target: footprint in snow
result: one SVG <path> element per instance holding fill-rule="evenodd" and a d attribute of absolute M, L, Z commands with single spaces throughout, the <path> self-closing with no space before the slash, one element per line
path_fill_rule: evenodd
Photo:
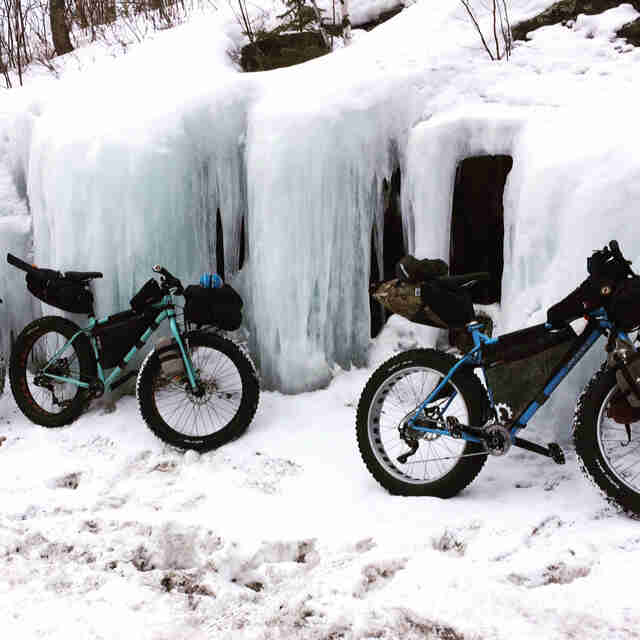
<path fill-rule="evenodd" d="M 405 568 L 407 560 L 404 558 L 393 560 L 381 561 L 364 566 L 362 570 L 362 577 L 356 586 L 353 592 L 354 597 L 359 598 L 363 598 L 370 592 L 384 587 L 386 583 L 394 577 L 397 572 Z"/>

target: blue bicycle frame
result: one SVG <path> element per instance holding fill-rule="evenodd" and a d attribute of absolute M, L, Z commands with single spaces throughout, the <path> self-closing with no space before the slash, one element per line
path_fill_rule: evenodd
<path fill-rule="evenodd" d="M 516 434 L 523 429 L 569 373 L 602 335 L 615 328 L 602 307 L 587 314 L 588 323 L 581 334 L 577 335 L 567 352 L 543 384 L 534 395 L 534 399 L 517 415 L 513 417 L 508 427 L 509 433 L 513 442 L 527 443 L 524 448 L 549 455 L 546 448 L 516 438 Z M 447 374 L 421 404 L 414 415 L 408 422 L 409 427 L 417 432 L 430 433 L 451 436 L 451 430 L 424 426 L 418 423 L 420 416 L 430 403 L 451 379 L 459 368 L 468 366 L 485 369 L 485 364 L 482 357 L 482 348 L 484 344 L 497 344 L 501 338 L 492 338 L 481 332 L 482 324 L 474 321 L 466 327 L 473 337 L 474 347 L 449 370 Z M 461 425 L 462 431 L 459 437 L 472 442 L 483 442 L 482 438 L 469 432 L 479 428 L 472 425 Z M 495 412 L 493 395 L 488 383 L 487 388 L 490 407 Z M 441 409 L 442 414 L 457 395 L 455 391 Z M 631 342 L 626 333 L 618 331 L 618 336 L 624 340 Z"/>
<path fill-rule="evenodd" d="M 123 358 L 122 366 L 118 364 L 106 378 L 100 360 L 98 345 L 96 339 L 92 334 L 95 328 L 109 321 L 109 317 L 98 320 L 91 316 L 88 327 L 81 329 L 68 340 L 54 355 L 38 374 L 61 382 L 70 383 L 82 388 L 90 389 L 92 385 L 87 382 L 47 372 L 47 370 L 65 350 L 68 346 L 82 334 L 86 334 L 91 342 L 97 367 L 97 376 L 102 385 L 105 392 L 110 391 L 118 385 L 119 379 L 126 365 L 132 360 L 135 355 L 146 343 L 152 334 L 157 330 L 161 323 L 168 319 L 171 333 L 180 349 L 191 388 L 195 391 L 197 387 L 196 375 L 188 352 L 185 348 L 177 324 L 172 295 L 165 295 L 159 303 L 154 304 L 151 308 L 157 308 L 159 312 L 152 324 L 143 334 L 138 341 Z"/>

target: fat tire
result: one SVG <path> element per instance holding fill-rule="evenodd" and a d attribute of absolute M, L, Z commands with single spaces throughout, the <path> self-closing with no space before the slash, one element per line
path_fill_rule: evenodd
<path fill-rule="evenodd" d="M 78 387 L 78 391 L 68 407 L 57 413 L 50 412 L 41 407 L 31 393 L 27 379 L 27 362 L 35 342 L 45 334 L 55 332 L 69 339 L 82 329 L 68 319 L 57 316 L 45 316 L 34 321 L 25 327 L 16 340 L 11 353 L 9 368 L 9 378 L 12 392 L 15 400 L 22 413 L 33 422 L 44 427 L 51 428 L 62 427 L 75 421 L 87 407 L 90 401 L 90 390 Z M 84 381 L 89 381 L 96 377 L 96 365 L 91 344 L 85 334 L 79 334 L 72 345 L 77 355 L 79 367 L 79 378 Z"/>
<path fill-rule="evenodd" d="M 206 347 L 224 354 L 230 359 L 240 376 L 242 387 L 242 397 L 237 411 L 231 420 L 221 429 L 209 435 L 201 436 L 184 434 L 172 428 L 163 418 L 158 410 L 154 396 L 155 381 L 162 372 L 159 358 L 154 349 L 144 360 L 137 378 L 136 391 L 140 412 L 144 420 L 155 435 L 167 444 L 185 450 L 190 449 L 200 452 L 213 450 L 241 436 L 248 428 L 257 410 L 259 398 L 259 382 L 254 366 L 242 350 L 232 341 L 217 334 L 197 331 L 188 334 L 188 343 L 192 346 Z"/>
<path fill-rule="evenodd" d="M 486 461 L 487 455 L 478 455 L 460 458 L 453 468 L 444 476 L 434 481 L 417 484 L 406 482 L 392 475 L 383 467 L 375 456 L 369 436 L 369 413 L 376 392 L 390 376 L 395 375 L 403 368 L 424 367 L 440 372 L 444 376 L 458 361 L 451 355 L 431 349 L 415 349 L 400 354 L 383 363 L 371 376 L 362 393 L 358 405 L 356 420 L 357 441 L 361 456 L 367 468 L 380 485 L 392 494 L 407 496 L 433 496 L 443 498 L 453 497 L 470 484 L 479 473 Z M 458 369 L 451 380 L 457 388 L 465 401 L 471 424 L 477 427 L 485 423 L 488 412 L 488 401 L 486 392 L 480 381 L 471 369 Z M 482 444 L 468 441 L 461 454 L 476 454 L 485 451 Z"/>
<path fill-rule="evenodd" d="M 604 403 L 616 383 L 615 371 L 611 369 L 602 367 L 590 380 L 579 398 L 575 412 L 573 438 L 580 468 L 585 475 L 601 492 L 607 501 L 626 512 L 637 516 L 640 515 L 640 495 L 618 479 L 608 463 L 600 448 L 598 437 L 598 418 Z"/>

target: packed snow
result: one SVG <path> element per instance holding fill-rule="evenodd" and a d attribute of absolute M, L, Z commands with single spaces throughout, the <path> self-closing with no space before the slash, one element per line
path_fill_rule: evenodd
<path fill-rule="evenodd" d="M 629 640 L 639 637 L 640 617 L 635 586 L 640 565 L 638 522 L 614 511 L 580 473 L 570 451 L 565 467 L 516 449 L 504 458 L 490 458 L 477 479 L 454 499 L 392 497 L 376 484 L 360 459 L 354 436 L 354 409 L 370 369 L 338 372 L 327 389 L 293 396 L 264 391 L 255 419 L 244 437 L 216 451 L 202 455 L 174 451 L 156 440 L 139 416 L 134 398 L 122 398 L 112 413 L 97 405 L 71 426 L 49 431 L 26 422 L 7 393 L 0 401 L 0 564 L 0 597 L 5 638 L 73 638 L 161 640 L 193 639 L 248 640 L 372 640 L 508 640 L 549 639 Z M 413 325 L 395 317 L 374 344 L 372 364 L 421 342 Z M 536 425 L 529 437 L 543 441 L 549 425 Z"/>

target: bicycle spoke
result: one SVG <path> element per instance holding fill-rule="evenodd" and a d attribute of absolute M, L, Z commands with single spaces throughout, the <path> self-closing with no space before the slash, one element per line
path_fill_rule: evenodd
<path fill-rule="evenodd" d="M 177 385 L 173 380 L 169 385 L 157 384 L 155 388 L 155 399 L 157 410 L 167 424 L 180 433 L 189 436 L 208 436 L 225 427 L 234 417 L 238 411 L 242 400 L 242 381 L 233 362 L 223 353 L 214 349 L 197 346 L 191 355 L 193 365 L 202 388 L 200 397 L 192 392 L 186 382 Z"/>
<path fill-rule="evenodd" d="M 405 482 L 430 482 L 446 475 L 461 457 L 467 457 L 463 452 L 467 443 L 435 434 L 418 434 L 418 449 L 406 463 L 396 462 L 397 453 L 407 451 L 408 445 L 400 436 L 400 429 L 412 412 L 417 412 L 421 404 L 443 379 L 441 373 L 419 368 L 415 368 L 390 378 L 382 387 L 372 403 L 372 417 L 370 421 L 371 441 L 376 443 L 376 455 L 389 472 L 400 476 Z M 444 408 L 447 416 L 454 416 L 464 423 L 468 421 L 467 409 L 459 394 L 447 407 L 450 393 L 446 401 L 440 398 L 429 405 L 431 411 L 436 407 Z M 469 455 L 487 455 L 485 453 Z"/>

